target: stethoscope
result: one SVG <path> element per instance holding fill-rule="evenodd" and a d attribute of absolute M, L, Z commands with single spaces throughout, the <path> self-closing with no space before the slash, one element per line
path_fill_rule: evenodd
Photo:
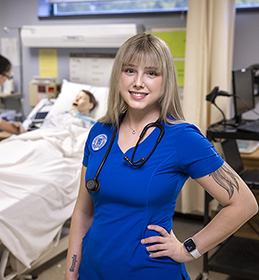
<path fill-rule="evenodd" d="M 150 123 L 149 124 L 145 126 L 140 135 L 132 154 L 131 159 L 129 159 L 125 154 L 123 158 L 126 162 L 128 162 L 131 166 L 135 167 L 139 167 L 143 166 L 152 155 L 154 152 L 157 146 L 161 140 L 164 134 L 164 128 L 162 124 L 160 119 L 159 118 L 156 122 Z M 158 127 L 160 130 L 160 132 L 153 148 L 149 155 L 145 158 L 146 157 L 142 157 L 138 160 L 134 162 L 134 157 L 137 149 L 142 139 L 147 131 L 147 130 L 152 127 Z M 117 126 L 114 131 L 110 142 L 106 152 L 99 166 L 93 179 L 89 179 L 85 184 L 85 185 L 87 189 L 90 193 L 95 193 L 99 191 L 100 187 L 100 183 L 98 179 L 97 179 L 104 164 L 109 154 L 115 139 L 118 130 Z"/>

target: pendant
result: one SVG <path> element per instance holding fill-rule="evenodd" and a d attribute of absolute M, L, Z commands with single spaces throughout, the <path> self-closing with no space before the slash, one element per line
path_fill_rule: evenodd
<path fill-rule="evenodd" d="M 132 134 L 135 134 L 136 132 L 136 130 L 134 128 L 132 131 Z"/>

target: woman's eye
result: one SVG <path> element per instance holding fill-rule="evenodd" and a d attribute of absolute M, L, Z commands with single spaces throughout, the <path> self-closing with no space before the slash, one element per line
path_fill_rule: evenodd
<path fill-rule="evenodd" d="M 158 76 L 157 72 L 153 71 L 151 71 L 147 73 L 149 74 L 147 75 L 152 76 Z"/>
<path fill-rule="evenodd" d="M 135 71 L 134 70 L 130 68 L 126 68 L 124 71 L 127 73 L 134 73 Z"/>

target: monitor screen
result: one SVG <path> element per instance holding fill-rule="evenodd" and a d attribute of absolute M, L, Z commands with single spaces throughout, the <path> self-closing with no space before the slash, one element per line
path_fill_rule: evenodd
<path fill-rule="evenodd" d="M 234 100 L 234 106 L 235 118 L 238 124 L 240 122 L 242 118 L 242 114 L 250 110 L 254 109 L 255 105 L 254 94 L 254 78 L 253 74 L 252 69 L 242 69 L 238 70 L 232 71 L 232 75 Z"/>

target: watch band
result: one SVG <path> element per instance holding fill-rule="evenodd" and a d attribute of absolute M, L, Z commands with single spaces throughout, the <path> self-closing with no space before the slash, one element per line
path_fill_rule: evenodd
<path fill-rule="evenodd" d="M 201 255 L 198 250 L 196 245 L 193 239 L 192 238 L 188 238 L 190 239 L 185 240 L 183 244 L 184 244 L 185 247 L 187 252 L 191 254 L 195 259 L 199 258 Z"/>
<path fill-rule="evenodd" d="M 189 253 L 196 259 L 200 257 L 201 257 L 201 255 L 197 249 L 196 247 L 196 249 L 190 252 Z"/>

